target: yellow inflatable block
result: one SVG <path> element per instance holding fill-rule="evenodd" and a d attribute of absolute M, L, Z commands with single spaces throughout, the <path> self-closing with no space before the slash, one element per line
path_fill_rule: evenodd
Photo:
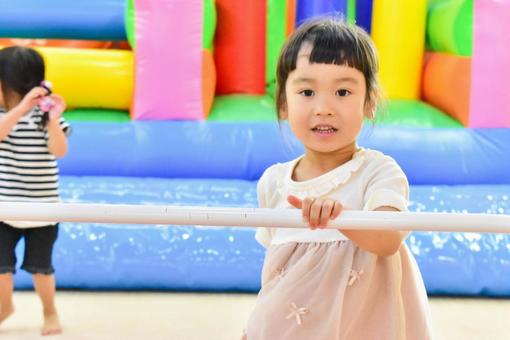
<path fill-rule="evenodd" d="M 378 50 L 380 61 L 380 77 L 385 94 L 392 99 L 418 99 L 420 92 L 423 54 L 424 54 L 427 0 L 395 0 L 391 1 L 379 0 L 374 0 L 373 6 L 372 29 L 372 37 Z"/>
<path fill-rule="evenodd" d="M 44 57 L 46 64 L 46 79 L 52 82 L 54 92 L 63 96 L 66 100 L 68 107 L 88 107 L 118 109 L 126 110 L 130 108 L 133 95 L 133 51 L 117 50 L 90 49 L 53 48 L 36 48 Z"/>

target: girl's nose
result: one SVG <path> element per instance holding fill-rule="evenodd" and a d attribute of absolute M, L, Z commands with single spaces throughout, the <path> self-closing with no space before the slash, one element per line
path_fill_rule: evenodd
<path fill-rule="evenodd" d="M 318 98 L 317 103 L 315 107 L 314 114 L 320 116 L 333 116 L 335 111 L 328 98 Z"/>

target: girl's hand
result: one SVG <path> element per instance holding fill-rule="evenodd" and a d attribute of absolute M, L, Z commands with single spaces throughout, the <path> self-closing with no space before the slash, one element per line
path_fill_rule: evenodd
<path fill-rule="evenodd" d="M 66 104 L 64 99 L 60 96 L 55 94 L 52 94 L 46 98 L 49 98 L 53 103 L 51 104 L 53 104 L 49 112 L 49 121 L 59 121 L 62 114 L 65 110 L 66 108 Z"/>
<path fill-rule="evenodd" d="M 33 107 L 37 105 L 39 103 L 40 99 L 44 97 L 48 92 L 46 88 L 40 87 L 34 87 L 31 91 L 27 93 L 21 101 L 16 107 L 25 114 L 31 111 Z"/>
<path fill-rule="evenodd" d="M 321 229 L 325 228 L 329 220 L 337 218 L 343 210 L 342 204 L 336 200 L 324 198 L 316 198 L 308 197 L 302 200 L 295 196 L 289 194 L 288 201 L 294 207 L 302 210 L 304 220 L 309 222 L 310 228 L 313 230 L 317 228 Z"/>

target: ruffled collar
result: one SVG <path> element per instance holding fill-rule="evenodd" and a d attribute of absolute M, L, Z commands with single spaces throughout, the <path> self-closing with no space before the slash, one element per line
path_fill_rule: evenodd
<path fill-rule="evenodd" d="M 292 180 L 292 174 L 297 163 L 304 157 L 302 156 L 290 162 L 287 172 L 283 177 L 283 182 L 279 187 L 285 190 L 287 194 L 292 194 L 300 198 L 309 197 L 320 197 L 325 195 L 342 184 L 346 183 L 351 177 L 361 166 L 365 161 L 367 150 L 363 148 L 359 148 L 353 155 L 353 158 L 349 161 L 330 171 L 322 175 L 309 180 L 299 182 Z"/>

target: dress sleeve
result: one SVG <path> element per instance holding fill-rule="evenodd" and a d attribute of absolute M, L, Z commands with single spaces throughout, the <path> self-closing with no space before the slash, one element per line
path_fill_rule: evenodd
<path fill-rule="evenodd" d="M 258 204 L 259 208 L 269 208 L 268 203 L 268 187 L 269 177 L 267 169 L 259 180 L 257 184 L 257 194 Z M 258 227 L 254 238 L 263 246 L 267 248 L 271 244 L 272 233 L 270 228 L 266 228 Z"/>
<path fill-rule="evenodd" d="M 407 208 L 409 196 L 409 185 L 406 176 L 397 163 L 391 158 L 385 155 L 382 160 L 376 165 L 369 180 L 365 191 L 364 200 L 364 206 L 363 210 L 374 210 L 383 206 L 387 206 L 395 208 L 401 211 L 407 211 Z"/>

